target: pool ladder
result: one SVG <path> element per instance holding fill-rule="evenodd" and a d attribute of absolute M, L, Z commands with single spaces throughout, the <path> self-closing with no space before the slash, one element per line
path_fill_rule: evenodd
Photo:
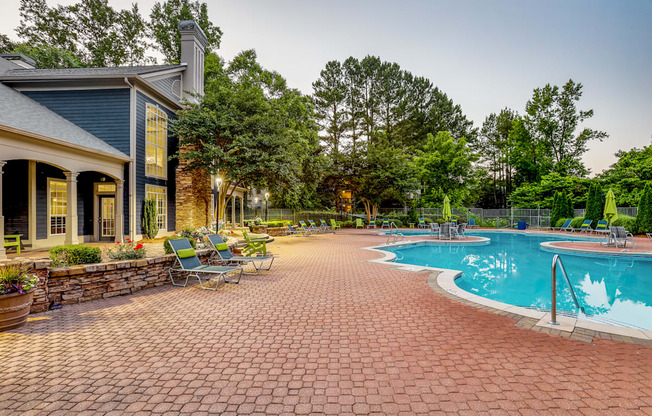
<path fill-rule="evenodd" d="M 555 254 L 552 261 L 551 278 L 552 282 L 551 297 L 551 320 L 548 324 L 555 325 L 560 325 L 556 320 L 556 279 L 557 263 L 559 266 L 570 290 L 571 295 L 576 307 L 584 313 L 584 308 L 580 306 L 577 300 L 575 293 L 568 276 L 565 270 L 561 257 L 557 254 Z"/>
<path fill-rule="evenodd" d="M 404 239 L 404 234 L 400 233 L 399 229 L 394 222 L 390 222 L 390 229 L 386 243 L 386 245 L 389 245 L 391 241 L 391 243 L 395 243 L 399 241 Z M 396 230 L 395 232 L 392 230 Z"/>

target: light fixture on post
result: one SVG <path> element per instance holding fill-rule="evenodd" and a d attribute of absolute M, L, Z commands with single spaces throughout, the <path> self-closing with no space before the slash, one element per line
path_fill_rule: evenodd
<path fill-rule="evenodd" d="M 265 204 L 266 206 L 265 219 L 266 223 L 268 220 L 268 200 L 270 195 L 269 193 L 265 193 Z"/>
<path fill-rule="evenodd" d="M 254 208 L 254 218 L 258 217 L 257 216 L 258 197 L 257 197 L 253 200 L 255 201 Z"/>

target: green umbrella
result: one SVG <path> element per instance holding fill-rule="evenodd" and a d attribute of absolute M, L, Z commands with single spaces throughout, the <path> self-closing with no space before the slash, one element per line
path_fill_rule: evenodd
<path fill-rule="evenodd" d="M 610 188 L 606 196 L 604 212 L 604 216 L 610 223 L 616 220 L 618 216 L 616 203 L 615 198 L 613 191 Z"/>
<path fill-rule="evenodd" d="M 448 222 L 449 221 L 451 220 L 452 216 L 450 201 L 447 195 L 446 194 L 444 199 L 443 206 L 443 210 L 442 214 L 444 221 Z"/>

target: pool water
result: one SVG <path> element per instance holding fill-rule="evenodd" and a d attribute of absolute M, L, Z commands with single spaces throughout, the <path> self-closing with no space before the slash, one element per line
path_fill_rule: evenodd
<path fill-rule="evenodd" d="M 488 245 L 439 245 L 423 243 L 382 249 L 396 254 L 396 262 L 401 263 L 457 270 L 462 271 L 462 276 L 455 280 L 456 285 L 464 290 L 477 295 L 512 305 L 549 310 L 551 306 L 551 264 L 554 254 L 540 249 L 540 242 L 578 239 L 572 236 L 558 236 L 502 232 L 466 233 L 486 237 L 492 240 Z M 590 319 L 632 327 L 652 330 L 652 261 L 637 259 L 559 253 L 577 296 L 579 304 L 584 307 L 586 316 Z M 559 310 L 575 313 L 576 309 L 562 273 L 558 269 L 557 278 L 557 306 Z"/>

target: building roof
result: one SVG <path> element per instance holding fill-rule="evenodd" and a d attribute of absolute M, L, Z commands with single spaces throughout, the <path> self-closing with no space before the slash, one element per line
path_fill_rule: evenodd
<path fill-rule="evenodd" d="M 22 68 L 20 66 L 14 63 L 9 60 L 0 57 L 0 74 L 3 74 L 9 71 L 16 70 Z"/>
<path fill-rule="evenodd" d="M 31 69 L 19 68 L 14 63 L 14 68 L 10 69 L 3 66 L 0 69 L 0 79 L 18 79 L 22 78 L 29 79 L 38 79 L 61 78 L 72 77 L 76 78 L 85 77 L 118 77 L 149 74 L 177 69 L 185 69 L 185 65 L 160 65 L 138 66 L 105 67 L 97 68 L 69 68 L 47 69 Z M 8 62 L 1 58 L 0 61 Z"/>
<path fill-rule="evenodd" d="M 6 126 L 16 130 L 31 133 L 53 139 L 75 147 L 82 147 L 91 151 L 100 152 L 118 157 L 122 159 L 128 159 L 127 155 L 95 136 L 21 93 L 0 83 L 0 126 Z"/>

